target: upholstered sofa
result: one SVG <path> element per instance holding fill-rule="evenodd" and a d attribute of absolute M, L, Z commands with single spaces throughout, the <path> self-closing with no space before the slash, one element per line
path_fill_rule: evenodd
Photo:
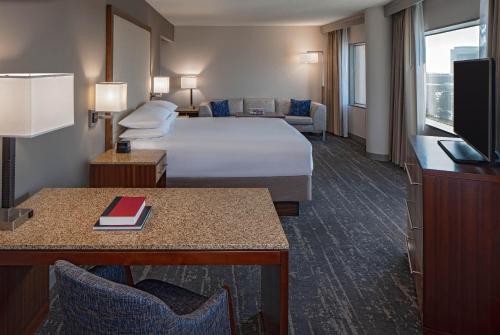
<path fill-rule="evenodd" d="M 326 112 L 326 106 L 316 102 L 312 102 L 311 105 L 310 116 L 295 116 L 289 115 L 290 105 L 290 99 L 258 98 L 240 98 L 236 99 L 227 99 L 229 105 L 230 115 L 234 116 L 238 113 L 248 112 L 250 109 L 257 108 L 262 108 L 267 113 L 281 113 L 285 115 L 285 120 L 301 132 L 308 132 L 322 134 L 324 141 L 326 132 L 326 122 L 327 117 Z M 203 102 L 199 108 L 199 117 L 211 117 L 213 116 L 210 102 Z"/>

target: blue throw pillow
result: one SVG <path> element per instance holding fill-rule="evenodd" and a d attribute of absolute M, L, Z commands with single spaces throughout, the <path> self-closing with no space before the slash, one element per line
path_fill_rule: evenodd
<path fill-rule="evenodd" d="M 311 100 L 299 100 L 291 99 L 291 101 L 289 115 L 294 116 L 303 116 L 308 117 L 310 116 Z"/>
<path fill-rule="evenodd" d="M 226 117 L 230 116 L 230 114 L 228 100 L 223 100 L 221 101 L 214 101 L 210 102 L 212 111 L 213 117 Z"/>

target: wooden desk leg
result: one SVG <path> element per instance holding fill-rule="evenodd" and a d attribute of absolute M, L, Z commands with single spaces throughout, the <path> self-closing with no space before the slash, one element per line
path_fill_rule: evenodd
<path fill-rule="evenodd" d="M 48 266 L 0 266 L 0 334 L 9 334 L 13 335 L 22 334 L 30 334 L 34 333 L 45 319 L 48 313 L 49 303 L 49 275 Z"/>
<path fill-rule="evenodd" d="M 280 265 L 263 265 L 261 268 L 261 309 L 265 331 L 266 334 L 277 334 L 284 335 L 288 334 L 288 251 L 282 251 L 280 258 Z"/>

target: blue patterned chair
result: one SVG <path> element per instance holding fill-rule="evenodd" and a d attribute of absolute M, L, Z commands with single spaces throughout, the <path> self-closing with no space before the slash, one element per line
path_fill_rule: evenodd
<path fill-rule="evenodd" d="M 215 334 L 225 335 L 234 334 L 234 321 L 232 317 L 231 297 L 227 287 L 209 298 L 170 284 L 156 280 L 143 280 L 132 287 L 127 285 L 127 272 L 124 266 L 97 266 L 88 271 L 65 261 L 56 261 L 55 268 L 57 287 L 63 318 L 64 327 L 62 333 L 69 334 L 174 334 L 178 335 Z"/>

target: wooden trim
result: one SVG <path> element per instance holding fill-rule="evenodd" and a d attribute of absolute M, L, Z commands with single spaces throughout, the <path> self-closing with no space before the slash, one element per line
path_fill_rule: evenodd
<path fill-rule="evenodd" d="M 109 265 L 115 264 L 128 265 L 278 265 L 281 261 L 280 254 L 281 250 L 262 250 L 248 251 L 244 250 L 226 251 L 215 251 L 149 250 L 129 250 L 0 250 L 0 265 L 10 266 L 31 265 L 52 265 L 58 260 L 63 259 L 78 265 L 86 265 L 90 264 Z"/>
<path fill-rule="evenodd" d="M 415 5 L 423 1 L 424 0 L 395 0 L 384 6 L 384 10 L 385 16 L 390 16 L 399 12 Z"/>
<path fill-rule="evenodd" d="M 359 14 L 354 16 L 343 19 L 323 25 L 320 29 L 323 34 L 326 34 L 333 31 L 340 30 L 346 28 L 348 28 L 355 25 L 364 24 L 365 20 L 364 18 L 364 14 Z"/>
<path fill-rule="evenodd" d="M 113 73 L 113 58 L 114 22 L 114 15 L 115 15 L 136 25 L 150 33 L 150 58 L 152 57 L 152 28 L 142 22 L 122 11 L 108 4 L 106 7 L 106 80 L 107 82 L 111 82 L 114 80 Z M 113 149 L 113 122 L 111 113 L 105 113 L 112 118 L 105 118 L 105 150 Z M 150 59 L 150 76 L 151 74 L 153 65 Z"/>
<path fill-rule="evenodd" d="M 113 8 L 111 5 L 107 5 L 106 10 L 106 73 L 105 80 L 109 82 L 113 81 L 113 51 L 114 29 Z"/>

